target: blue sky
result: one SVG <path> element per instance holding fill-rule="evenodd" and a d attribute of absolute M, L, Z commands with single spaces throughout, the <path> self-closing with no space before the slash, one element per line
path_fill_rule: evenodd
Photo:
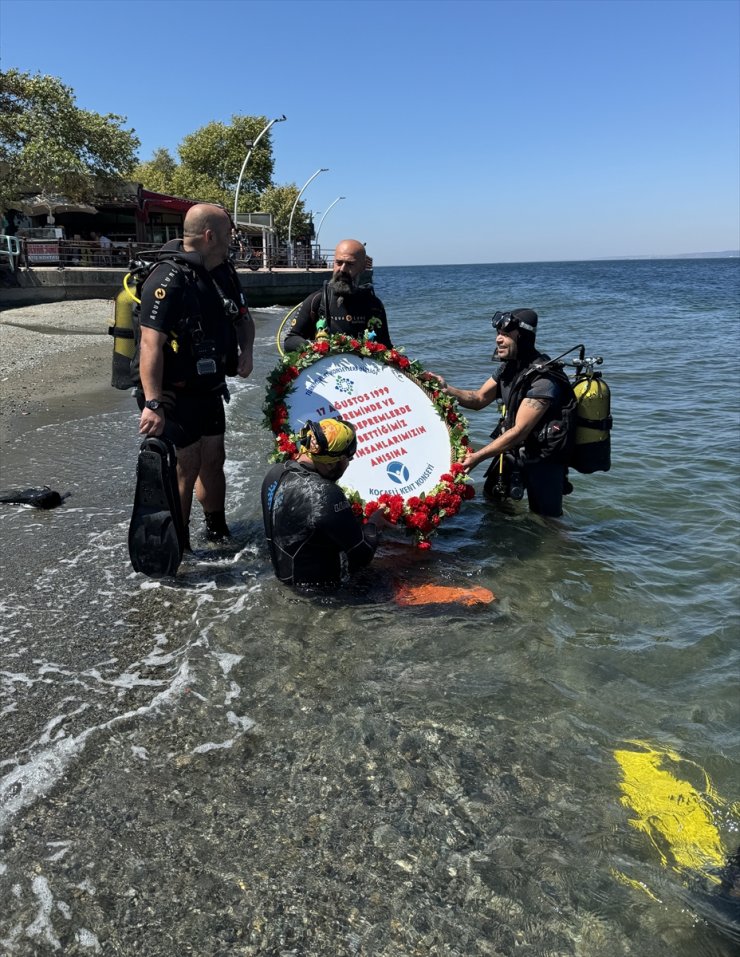
<path fill-rule="evenodd" d="M 215 0 L 0 0 L 0 51 L 3 67 L 54 74 L 74 89 L 81 108 L 123 114 L 142 140 L 142 160 L 162 145 L 174 152 L 182 137 L 203 125 L 239 113 L 289 117 L 273 128 L 276 182 L 303 185 L 317 168 L 328 167 L 305 191 L 305 205 L 319 216 L 338 195 L 346 196 L 328 214 L 319 240 L 328 247 L 347 234 L 362 240 L 381 265 L 560 260 L 727 250 L 740 248 L 740 4 L 731 0 L 560 0 L 507 2 L 459 0 L 360 0 L 339 2 Z"/>

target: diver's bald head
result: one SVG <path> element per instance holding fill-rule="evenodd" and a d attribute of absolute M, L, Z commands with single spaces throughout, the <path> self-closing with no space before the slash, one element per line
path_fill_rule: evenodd
<path fill-rule="evenodd" d="M 205 267 L 210 270 L 224 261 L 228 254 L 231 232 L 231 220 L 229 214 L 221 207 L 211 204 L 198 204 L 188 209 L 183 222 L 183 249 L 188 252 L 197 252 L 202 255 Z"/>
<path fill-rule="evenodd" d="M 336 246 L 332 280 L 335 290 L 341 294 L 346 294 L 352 291 L 359 277 L 365 269 L 366 257 L 364 244 L 354 239 L 344 239 Z"/>
<path fill-rule="evenodd" d="M 335 263 L 339 260 L 351 260 L 359 265 L 364 269 L 366 258 L 366 251 L 363 243 L 353 239 L 346 239 L 341 241 L 336 247 L 335 252 Z"/>
<path fill-rule="evenodd" d="M 202 236 L 207 229 L 215 230 L 224 229 L 231 230 L 231 221 L 227 212 L 221 207 L 211 204 L 198 204 L 187 210 L 183 223 L 184 237 L 191 237 Z"/>

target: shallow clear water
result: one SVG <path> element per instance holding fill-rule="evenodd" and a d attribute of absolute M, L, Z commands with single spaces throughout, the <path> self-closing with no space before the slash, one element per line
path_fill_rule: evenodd
<path fill-rule="evenodd" d="M 445 526 L 424 556 L 392 543 L 345 595 L 323 600 L 298 598 L 275 583 L 263 543 L 258 493 L 272 442 L 261 426 L 264 376 L 275 362 L 274 336 L 285 309 L 259 311 L 256 372 L 236 387 L 229 409 L 228 513 L 235 536 L 227 549 L 213 549 L 195 532 L 194 551 L 174 582 L 151 582 L 131 572 L 125 543 L 138 438 L 131 399 L 107 399 L 103 415 L 92 397 L 88 415 L 27 432 L 4 451 L 1 484 L 48 484 L 72 494 L 63 507 L 48 514 L 6 507 L 0 513 L 3 579 L 0 675 L 0 954 L 528 955 L 729 957 L 738 947 L 709 869 L 680 867 L 676 853 L 630 823 L 637 815 L 620 801 L 622 777 L 614 752 L 637 745 L 677 755 L 671 773 L 700 792 L 707 772 L 715 791 L 701 801 L 706 827 L 727 854 L 740 844 L 737 804 L 740 774 L 738 670 L 739 464 L 740 425 L 736 388 L 740 260 L 377 268 L 376 286 L 388 309 L 394 342 L 457 385 L 476 388 L 491 372 L 493 309 L 532 306 L 540 311 L 540 346 L 553 355 L 581 342 L 604 358 L 615 420 L 611 473 L 576 477 L 563 520 L 545 523 L 517 505 L 501 513 L 477 498 Z M 401 608 L 391 600 L 396 581 L 483 584 L 498 596 L 493 605 Z M 474 442 L 483 442 L 494 423 L 491 410 L 469 415 Z"/>

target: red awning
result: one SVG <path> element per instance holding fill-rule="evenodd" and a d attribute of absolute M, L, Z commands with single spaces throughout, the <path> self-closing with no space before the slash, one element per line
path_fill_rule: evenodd
<path fill-rule="evenodd" d="M 141 210 L 147 210 L 153 207 L 159 207 L 170 211 L 179 212 L 185 212 L 193 206 L 197 204 L 197 200 L 189 200 L 178 197 L 158 193 L 142 189 L 140 193 Z"/>

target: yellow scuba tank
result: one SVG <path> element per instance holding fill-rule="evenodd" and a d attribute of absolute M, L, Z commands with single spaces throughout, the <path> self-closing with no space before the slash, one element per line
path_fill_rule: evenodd
<path fill-rule="evenodd" d="M 612 418 L 610 412 L 610 390 L 600 373 L 591 373 L 577 377 L 573 385 L 577 405 L 576 414 L 576 435 L 571 464 L 579 472 L 588 474 L 598 471 L 610 471 L 610 459 Z"/>
<path fill-rule="evenodd" d="M 114 301 L 113 324 L 108 326 L 108 333 L 114 337 L 114 345 L 112 363 L 112 386 L 119 389 L 127 389 L 133 387 L 134 383 L 131 377 L 130 364 L 135 352 L 135 344 L 133 322 L 133 311 L 138 301 L 133 292 L 127 284 L 128 274 L 124 279 L 124 287 L 117 295 Z"/>

